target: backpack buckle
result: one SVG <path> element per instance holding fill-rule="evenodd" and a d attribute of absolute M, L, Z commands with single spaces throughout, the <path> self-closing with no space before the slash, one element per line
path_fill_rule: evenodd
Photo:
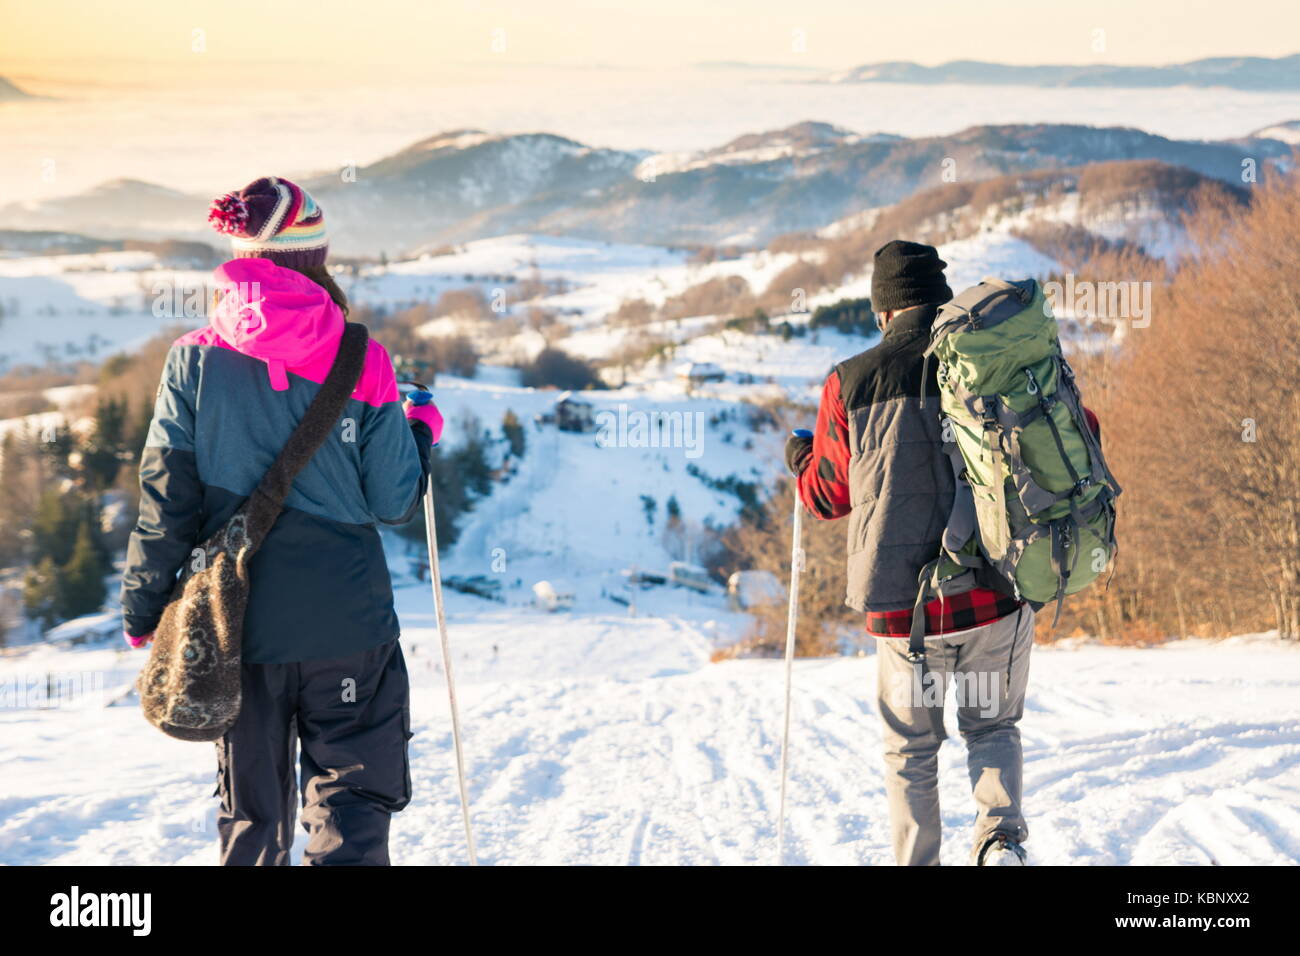
<path fill-rule="evenodd" d="M 986 396 L 982 398 L 980 411 L 983 428 L 986 431 L 996 430 L 999 426 L 999 422 L 996 407 L 996 396 L 992 397 Z"/>

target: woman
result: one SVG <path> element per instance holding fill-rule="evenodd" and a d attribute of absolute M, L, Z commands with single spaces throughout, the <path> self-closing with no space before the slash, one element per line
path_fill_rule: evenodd
<path fill-rule="evenodd" d="M 283 512 L 251 564 L 250 598 L 244 624 L 241 716 L 218 745 L 219 832 L 222 864 L 286 865 L 289 861 L 295 806 L 294 764 L 301 741 L 302 822 L 309 835 L 305 864 L 388 864 L 389 816 L 409 803 L 409 689 L 384 551 L 376 524 L 408 522 L 422 504 L 431 446 L 439 440 L 443 421 L 434 405 L 401 405 L 389 354 L 372 339 L 361 378 L 337 427 L 295 481 Z M 209 219 L 232 243 L 234 257 L 215 271 L 218 293 L 208 326 L 177 339 L 168 354 L 140 470 L 140 516 L 131 538 L 121 591 L 127 642 L 141 648 L 150 641 L 180 569 L 195 547 L 224 524 L 268 470 L 330 370 L 344 326 L 347 300 L 326 270 L 327 238 L 322 212 L 307 192 L 287 180 L 267 176 L 215 201 Z"/>

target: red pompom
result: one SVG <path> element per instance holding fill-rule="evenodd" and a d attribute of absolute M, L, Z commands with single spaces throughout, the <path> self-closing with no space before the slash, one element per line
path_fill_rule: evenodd
<path fill-rule="evenodd" d="M 228 193 L 212 201 L 208 220 L 218 232 L 230 234 L 240 233 L 248 221 L 249 211 L 247 204 L 235 193 Z"/>

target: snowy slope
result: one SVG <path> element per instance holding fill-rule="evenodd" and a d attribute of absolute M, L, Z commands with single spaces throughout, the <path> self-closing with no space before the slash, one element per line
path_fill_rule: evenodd
<path fill-rule="evenodd" d="M 757 291 L 794 260 L 794 255 L 759 252 L 706 264 L 689 262 L 685 251 L 665 247 L 614 243 L 557 236 L 516 234 L 464 243 L 440 254 L 425 253 L 414 258 L 367 269 L 344 284 L 350 299 L 374 305 L 397 305 L 424 300 L 435 302 L 445 290 L 474 287 L 491 299 L 497 289 L 509 296 L 515 283 L 534 278 L 567 286 L 567 290 L 530 300 L 526 304 L 560 312 L 565 322 L 579 327 L 599 322 L 626 300 L 642 298 L 656 305 L 690 286 L 718 276 L 740 275 Z M 508 314 L 526 310 L 511 301 L 503 311 Z"/>
<path fill-rule="evenodd" d="M 487 864 L 734 864 L 772 861 L 782 672 L 778 661 L 705 662 L 714 638 L 737 624 L 727 613 L 686 605 L 673 614 L 632 619 L 614 614 L 549 615 L 453 595 L 449 602 L 480 857 Z M 1300 851 L 1300 649 L 1265 638 L 1188 642 L 1146 651 L 1085 645 L 1036 650 L 1025 728 L 1027 806 L 1034 862 L 1045 864 L 1296 864 Z M 145 723 L 134 706 L 0 711 L 0 761 L 6 781 L 0 804 L 0 863 L 215 863 L 213 749 L 167 740 Z M 882 865 L 890 861 L 874 700 L 874 657 L 797 662 L 790 797 L 789 862 Z M 445 701 L 428 594 L 414 584 L 398 591 L 413 686 L 412 806 L 395 818 L 391 845 L 397 864 L 464 863 Z M 961 744 L 950 740 L 941 753 L 946 863 L 963 864 L 971 812 Z M 60 668 L 118 668 L 119 680 L 140 657 L 110 650 L 4 659 L 2 677 Z"/>
<path fill-rule="evenodd" d="M 183 315 L 187 298 L 196 294 L 196 302 L 204 302 L 205 296 L 192 290 L 202 290 L 209 276 L 201 271 L 164 269 L 154 253 L 127 251 L 74 255 L 40 256 L 0 259 L 0 373 L 13 366 L 29 363 L 100 361 L 117 352 L 134 349 L 169 326 L 202 324 Z M 164 304 L 164 314 L 153 314 L 159 301 Z"/>
<path fill-rule="evenodd" d="M 949 286 L 957 293 L 991 275 L 1009 278 L 1044 277 L 1062 269 L 1061 265 L 1026 242 L 1000 229 L 982 232 L 970 237 L 942 244 L 938 249 L 941 258 L 946 262 L 945 275 Z M 810 308 L 832 304 L 842 298 L 870 297 L 871 271 L 867 270 L 837 288 L 819 293 L 808 300 Z"/>
<path fill-rule="evenodd" d="M 506 577 L 525 576 L 527 585 L 563 566 L 563 573 L 599 596 L 599 583 L 633 564 L 665 570 L 670 558 L 661 543 L 668 497 L 675 497 L 687 524 L 730 524 L 739 505 L 734 496 L 712 490 L 685 470 L 693 464 L 710 476 L 770 480 L 779 460 L 774 451 L 780 440 L 771 432 L 752 434 L 730 418 L 712 423 L 715 416 L 737 409 L 731 401 L 706 397 L 687 400 L 680 388 L 660 394 L 635 388 L 584 393 L 597 413 L 640 415 L 678 412 L 692 417 L 688 427 L 683 420 L 682 441 L 669 447 L 637 447 L 632 442 L 601 444 L 601 433 L 573 434 L 531 424 L 535 416 L 551 409 L 558 392 L 442 377 L 433 392 L 448 424 L 443 441 L 454 446 L 464 415 L 473 414 L 495 434 L 506 409 L 513 410 L 526 425 L 526 452 L 513 479 L 500 485 L 465 518 L 455 550 L 443 561 L 445 573 L 490 573 L 494 549 L 501 549 L 509 565 Z M 643 494 L 656 500 L 653 526 L 642 513 Z"/>

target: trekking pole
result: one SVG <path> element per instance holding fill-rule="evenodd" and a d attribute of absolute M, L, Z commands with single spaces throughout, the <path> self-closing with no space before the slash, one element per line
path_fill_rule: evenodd
<path fill-rule="evenodd" d="M 470 866 L 478 866 L 475 842 L 472 829 L 464 763 L 461 733 L 452 658 L 447 631 L 439 564 L 435 516 L 433 475 L 431 471 L 425 491 L 424 513 L 432 590 L 436 612 L 436 618 L 447 685 L 460 800 Z M 422 387 L 408 396 L 415 405 L 426 404 L 432 400 L 432 395 Z"/>
<path fill-rule="evenodd" d="M 788 613 L 784 668 L 785 695 L 783 731 L 781 753 L 777 855 L 776 866 L 784 865 L 785 816 L 792 688 L 792 666 L 796 641 L 798 614 L 799 582 L 804 563 L 804 554 L 801 543 L 802 519 L 803 508 L 799 496 L 796 479 L 794 502 Z M 805 429 L 796 429 L 794 434 L 811 439 L 812 433 Z"/>

